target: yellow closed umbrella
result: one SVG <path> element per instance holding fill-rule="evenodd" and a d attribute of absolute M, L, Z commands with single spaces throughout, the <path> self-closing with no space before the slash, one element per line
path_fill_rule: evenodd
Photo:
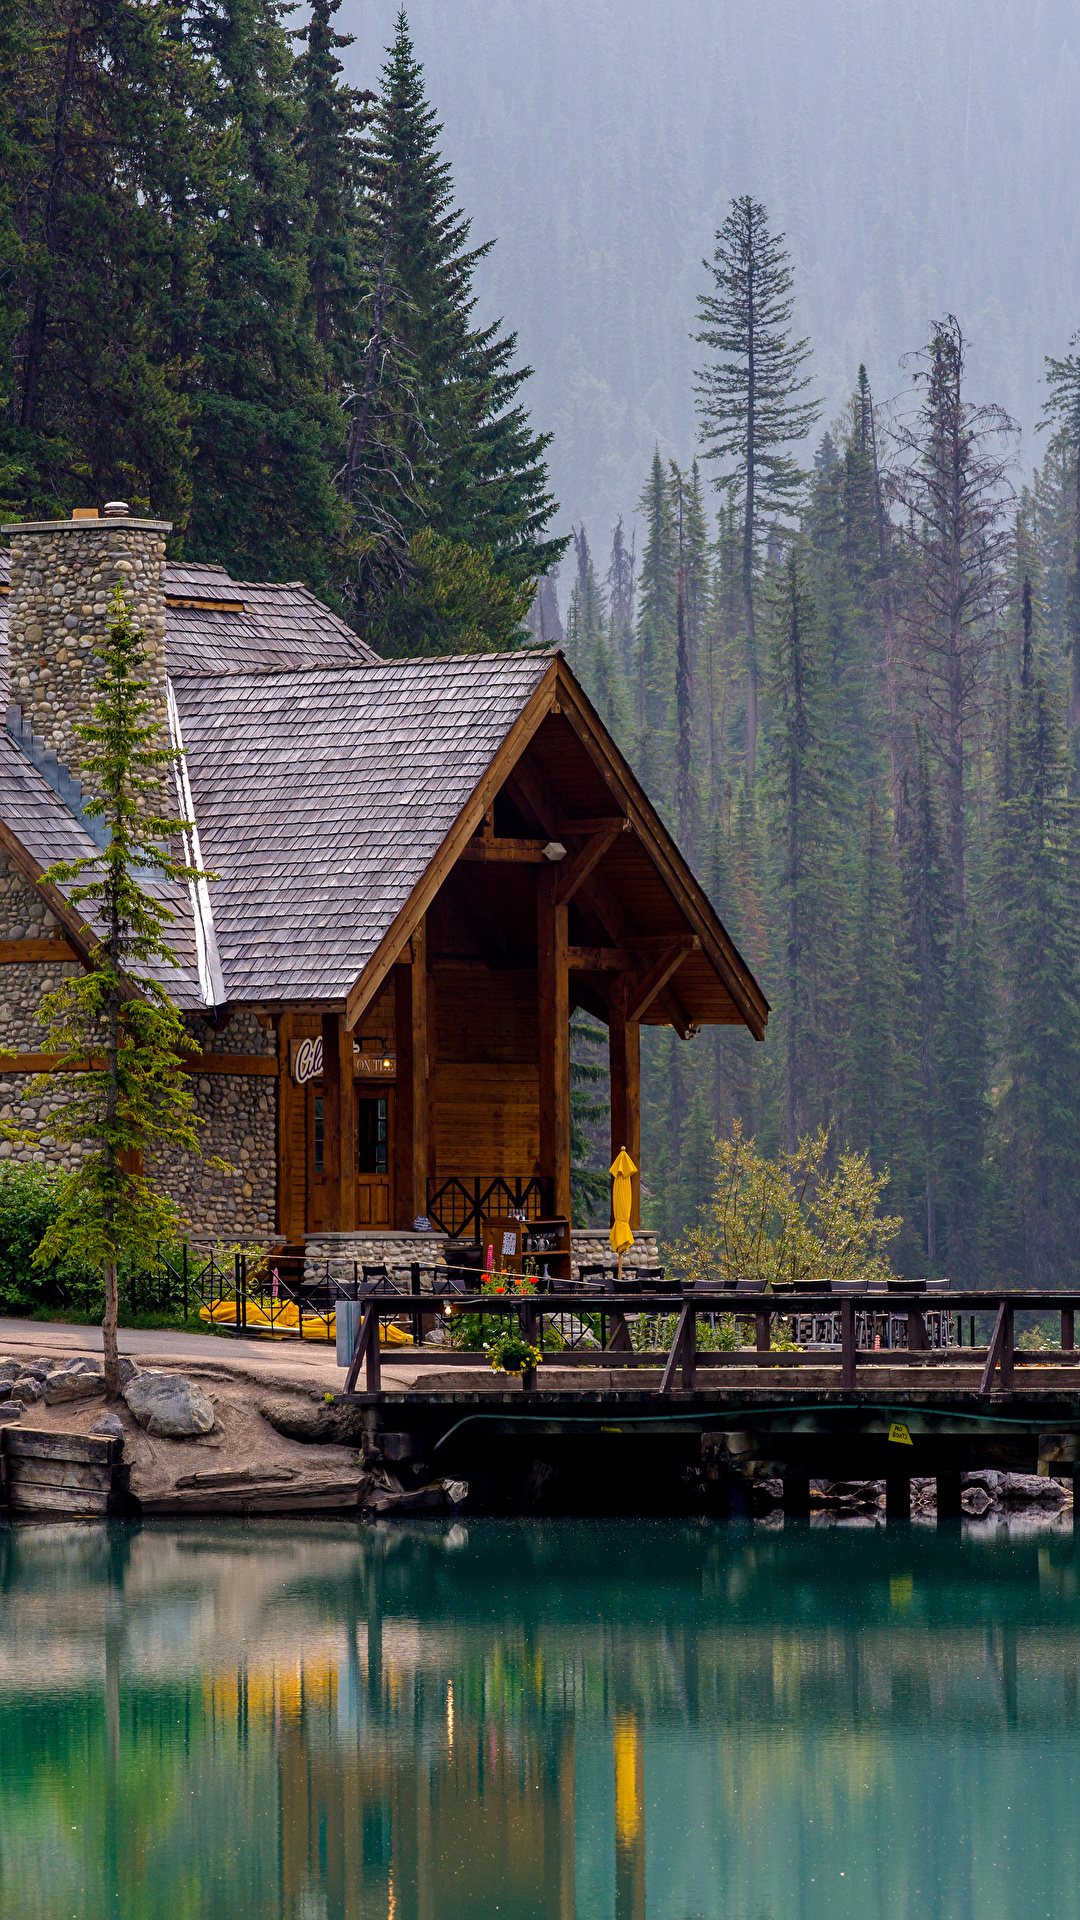
<path fill-rule="evenodd" d="M 612 1192 L 612 1208 L 613 1222 L 609 1235 L 609 1241 L 613 1251 L 618 1255 L 620 1279 L 624 1252 L 634 1245 L 634 1238 L 630 1225 L 633 1195 L 632 1176 L 639 1171 L 624 1146 L 610 1168 L 613 1183 Z"/>

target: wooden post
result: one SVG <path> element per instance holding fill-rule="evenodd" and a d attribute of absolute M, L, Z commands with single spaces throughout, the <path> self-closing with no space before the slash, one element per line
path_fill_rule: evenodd
<path fill-rule="evenodd" d="M 640 1167 L 640 1024 L 626 1020 L 629 988 L 628 975 L 618 974 L 613 981 L 609 1012 L 610 1135 L 612 1162 L 624 1146 L 636 1166 Z M 640 1176 L 635 1174 L 632 1184 L 631 1228 L 640 1228 Z"/>
<path fill-rule="evenodd" d="M 961 1518 L 963 1513 L 961 1473 L 957 1469 L 938 1473 L 936 1477 L 936 1500 L 938 1520 Z"/>
<path fill-rule="evenodd" d="M 1061 1352 L 1075 1353 L 1075 1309 L 1070 1309 L 1061 1310 Z"/>
<path fill-rule="evenodd" d="M 911 1506 L 911 1479 L 909 1474 L 886 1474 L 886 1519 L 895 1519 L 910 1520 Z"/>
<path fill-rule="evenodd" d="M 344 1024 L 340 1014 L 327 1012 L 322 1017 L 323 1065 L 322 1069 L 323 1131 L 323 1222 L 325 1230 L 331 1232 L 342 1231 L 342 1119 L 344 1103 L 341 1070 L 340 1031 Z M 351 1097 L 351 1069 L 348 1086 Z"/>
<path fill-rule="evenodd" d="M 555 1217 L 570 1217 L 569 983 L 567 945 L 567 906 L 556 906 L 557 867 L 551 863 L 538 876 L 538 962 L 537 979 L 539 1026 L 539 1107 L 540 1175 L 552 1180 Z"/>
<path fill-rule="evenodd" d="M 854 1389 L 856 1381 L 856 1312 L 854 1299 L 846 1297 L 841 1300 L 841 1345 L 842 1355 L 841 1380 L 842 1390 Z"/>
<path fill-rule="evenodd" d="M 395 967 L 395 1041 L 397 1068 L 395 1095 L 395 1175 L 396 1205 L 399 1228 L 410 1229 L 415 1218 L 427 1212 L 429 1040 L 426 923 L 422 921 L 412 937 L 410 960 Z"/>
<path fill-rule="evenodd" d="M 277 1165 L 275 1211 L 276 1232 L 286 1241 L 292 1241 L 293 1189 L 297 1174 L 291 1149 L 290 1114 L 291 1081 L 290 1054 L 294 1016 L 291 1009 L 286 1008 L 279 1017 L 277 1030 L 278 1062 L 276 1109 L 276 1131 Z"/>
<path fill-rule="evenodd" d="M 809 1518 L 811 1513 L 811 1488 L 809 1476 L 797 1475 L 783 1475 L 782 1480 L 782 1505 L 785 1516 L 791 1518 Z"/>

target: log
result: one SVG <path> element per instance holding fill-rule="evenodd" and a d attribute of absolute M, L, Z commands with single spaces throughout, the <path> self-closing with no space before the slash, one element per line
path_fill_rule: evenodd
<path fill-rule="evenodd" d="M 87 1488 L 107 1492 L 111 1491 L 113 1482 L 113 1468 L 74 1461 L 48 1460 L 37 1458 L 22 1459 L 8 1457 L 8 1484 L 11 1489 L 32 1485 L 45 1487 Z"/>
<path fill-rule="evenodd" d="M 20 1427 L 5 1432 L 0 1438 L 4 1450 L 9 1458 L 36 1458 L 50 1460 L 68 1460 L 102 1465 L 111 1464 L 122 1456 L 123 1441 L 115 1438 L 76 1435 Z"/>
<path fill-rule="evenodd" d="M 109 1511 L 112 1495 L 107 1492 L 83 1488 L 46 1487 L 35 1484 L 20 1485 L 9 1480 L 9 1506 L 12 1511 L 35 1512 L 72 1515 L 78 1517 L 105 1517 Z"/>

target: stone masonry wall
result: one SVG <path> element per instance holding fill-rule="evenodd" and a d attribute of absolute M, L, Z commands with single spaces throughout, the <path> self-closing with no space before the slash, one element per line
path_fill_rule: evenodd
<path fill-rule="evenodd" d="M 20 705 L 33 730 L 73 773 L 78 774 L 81 746 L 74 729 L 90 708 L 95 669 L 94 649 L 102 637 L 113 587 L 120 580 L 132 605 L 135 624 L 145 630 L 151 679 L 160 699 L 162 720 L 165 713 L 165 616 L 164 583 L 165 539 L 171 523 L 124 518 L 25 523 L 2 528 L 11 545 L 11 581 L 9 605 L 10 700 Z"/>
<path fill-rule="evenodd" d="M 38 1016 L 41 998 L 79 970 L 78 963 L 59 961 L 36 964 L 19 963 L 0 967 L 0 1052 L 35 1053 L 43 1051 L 45 1038 Z M 4 857 L 0 855 L 0 940 L 47 940 L 58 932 L 57 921 L 38 892 Z M 58 1096 L 32 1093 L 34 1074 L 4 1072 L 0 1074 L 0 1117 L 35 1130 L 61 1105 Z M 69 1169 L 78 1163 L 78 1153 L 43 1140 L 41 1144 L 25 1145 L 0 1140 L 0 1160 L 54 1165 Z"/>
<path fill-rule="evenodd" d="M 277 1083 L 273 1076 L 215 1072 L 194 1076 L 195 1114 L 203 1124 L 199 1127 L 200 1154 L 171 1151 L 155 1157 L 146 1169 L 175 1200 L 194 1240 L 202 1242 L 270 1241 L 275 1237 L 277 1148 L 276 1139 Z M 185 1021 L 205 1053 L 275 1056 L 276 1039 L 249 1010 L 243 1010 L 220 1033 L 196 1016 Z M 217 1156 L 234 1171 L 225 1172 L 209 1163 Z"/>

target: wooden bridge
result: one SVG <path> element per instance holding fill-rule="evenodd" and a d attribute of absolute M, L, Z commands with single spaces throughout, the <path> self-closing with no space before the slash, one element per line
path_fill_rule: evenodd
<path fill-rule="evenodd" d="M 698 1502 L 717 1512 L 739 1509 L 751 1476 L 781 1478 L 786 1511 L 809 1512 L 811 1479 L 885 1479 L 888 1516 L 908 1515 L 912 1477 L 937 1477 L 939 1518 L 959 1515 L 962 1472 L 990 1467 L 1071 1478 L 1080 1472 L 1080 1356 L 1074 1342 L 1078 1294 L 981 1291 L 934 1295 L 852 1291 L 740 1296 L 698 1287 L 681 1295 L 456 1296 L 454 1308 L 486 1316 L 517 1315 L 524 1334 L 537 1341 L 547 1317 L 586 1312 L 606 1322 L 607 1345 L 548 1354 L 540 1368 L 518 1380 L 491 1372 L 482 1354 L 426 1349 L 379 1350 L 378 1320 L 401 1311 L 401 1298 L 371 1298 L 366 1302 L 342 1398 L 360 1407 L 370 1456 L 411 1464 L 414 1478 L 431 1469 L 470 1481 L 480 1504 L 506 1511 L 542 1467 L 576 1490 L 566 1511 L 668 1511 Z M 778 1350 L 770 1344 L 777 1321 L 787 1330 L 796 1316 L 837 1316 L 840 1338 L 834 1349 Z M 754 1327 L 754 1346 L 722 1351 L 697 1349 L 697 1320 L 733 1314 Z M 1016 1313 L 1057 1316 L 1061 1341 L 1057 1347 L 1019 1350 L 1015 1337 Z M 858 1344 L 860 1330 L 882 1313 L 906 1319 L 907 1346 L 876 1350 Z M 667 1352 L 633 1351 L 627 1321 L 633 1314 L 675 1325 Z M 953 1335 L 994 1319 L 989 1344 L 930 1346 L 927 1318 L 945 1313 Z"/>

